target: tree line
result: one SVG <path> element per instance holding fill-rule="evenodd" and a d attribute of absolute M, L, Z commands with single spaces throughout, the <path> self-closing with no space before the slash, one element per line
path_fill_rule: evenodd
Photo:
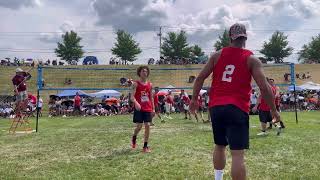
<path fill-rule="evenodd" d="M 166 58 L 171 59 L 179 59 L 183 58 L 188 59 L 192 59 L 204 56 L 205 53 L 199 45 L 191 45 L 188 43 L 187 36 L 185 31 L 178 32 L 168 32 L 164 38 L 163 36 L 163 42 L 161 46 L 161 55 Z M 289 46 L 288 36 L 283 33 L 285 32 L 275 31 L 268 41 L 263 42 L 262 48 L 258 51 L 264 56 L 258 58 L 264 63 L 270 62 L 277 63 L 284 63 L 285 58 L 293 54 L 294 49 Z M 82 39 L 75 31 L 70 31 L 62 35 L 62 41 L 57 43 L 57 47 L 55 50 L 56 55 L 69 64 L 72 64 L 79 61 L 79 60 L 84 54 L 83 46 L 79 45 Z M 133 35 L 123 30 L 118 30 L 116 33 L 116 42 L 111 50 L 113 55 L 114 55 L 121 59 L 125 64 L 137 60 L 137 57 L 142 51 L 139 45 L 133 37 Z M 297 51 L 299 63 L 320 63 L 320 34 L 312 38 L 310 42 L 302 46 L 301 50 Z M 213 45 L 213 49 L 217 51 L 225 47 L 229 46 L 230 42 L 228 30 L 224 30 L 224 31 Z"/>

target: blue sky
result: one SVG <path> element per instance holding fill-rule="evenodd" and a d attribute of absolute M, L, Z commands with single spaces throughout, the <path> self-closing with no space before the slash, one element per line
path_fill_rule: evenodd
<path fill-rule="evenodd" d="M 119 29 L 124 29 L 134 34 L 135 39 L 139 42 L 143 52 L 136 63 L 145 63 L 149 57 L 159 57 L 159 40 L 157 36 L 158 29 L 162 24 L 164 33 L 170 31 L 177 31 L 182 29 L 187 32 L 190 44 L 199 44 L 208 55 L 213 51 L 213 45 L 220 33 L 235 22 L 241 22 L 246 25 L 249 33 L 247 48 L 253 50 L 259 56 L 257 50 L 261 49 L 263 42 L 269 39 L 274 30 L 283 30 L 288 36 L 291 46 L 295 49 L 294 53 L 298 52 L 302 45 L 309 42 L 311 37 L 320 33 L 320 1 L 316 0 L 228 0 L 221 1 L 203 0 L 100 0 L 0 0 L 0 15 L 1 19 L 0 34 L 0 58 L 11 57 L 49 59 L 57 58 L 53 52 L 57 42 L 61 40 L 61 34 L 69 30 L 76 30 L 83 39 L 82 44 L 88 55 L 95 55 L 105 64 L 112 56 L 110 50 L 115 42 L 114 30 Z M 292 62 L 296 62 L 297 55 L 293 55 L 285 60 Z"/>

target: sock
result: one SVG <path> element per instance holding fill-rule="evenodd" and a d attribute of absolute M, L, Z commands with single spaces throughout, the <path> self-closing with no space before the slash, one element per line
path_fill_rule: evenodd
<path fill-rule="evenodd" d="M 148 147 L 148 142 L 144 142 L 144 147 L 143 145 L 144 148 Z"/>
<path fill-rule="evenodd" d="M 132 136 L 132 143 L 135 144 L 136 144 L 136 140 L 137 136 Z"/>
<path fill-rule="evenodd" d="M 223 170 L 215 170 L 215 180 L 223 180 Z"/>

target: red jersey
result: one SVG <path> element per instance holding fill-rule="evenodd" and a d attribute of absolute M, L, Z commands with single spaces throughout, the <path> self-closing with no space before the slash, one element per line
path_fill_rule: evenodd
<path fill-rule="evenodd" d="M 173 104 L 174 103 L 173 98 L 171 95 L 168 95 L 166 98 L 166 102 L 170 104 Z"/>
<path fill-rule="evenodd" d="M 280 106 L 280 96 L 275 96 L 275 105 Z M 278 87 L 276 86 L 274 86 L 275 90 L 274 95 L 276 95 L 278 90 Z"/>
<path fill-rule="evenodd" d="M 135 94 L 134 96 L 136 100 L 140 105 L 141 107 L 141 111 L 144 112 L 151 112 L 153 111 L 152 100 L 151 102 L 152 92 L 152 84 L 149 82 L 145 83 L 145 84 L 139 81 L 136 81 L 137 85 Z"/>
<path fill-rule="evenodd" d="M 74 101 L 74 106 L 76 107 L 80 107 L 81 103 L 81 99 L 80 96 L 75 96 Z"/>
<path fill-rule="evenodd" d="M 270 111 L 271 109 L 264 99 L 262 98 L 259 106 L 259 110 L 264 111 Z M 276 93 L 276 87 L 275 86 L 271 86 L 271 88 L 274 96 Z"/>
<path fill-rule="evenodd" d="M 202 101 L 203 103 L 202 96 L 200 94 L 198 97 L 198 103 L 199 107 L 202 107 Z"/>
<path fill-rule="evenodd" d="M 219 59 L 217 63 L 214 67 L 213 74 L 213 78 L 210 91 L 209 98 L 209 107 L 212 107 L 222 105 L 227 105 L 231 104 L 236 106 L 243 111 L 248 113 L 250 105 L 251 81 L 251 73 L 248 67 L 247 62 L 248 57 L 253 54 L 251 51 L 244 49 L 232 47 L 223 48 Z"/>
<path fill-rule="evenodd" d="M 159 102 L 159 100 L 158 93 L 155 93 L 154 96 L 154 106 L 157 107 Z"/>
<path fill-rule="evenodd" d="M 191 101 L 190 98 L 186 95 L 182 95 L 182 100 L 184 104 L 189 105 Z"/>
<path fill-rule="evenodd" d="M 26 91 L 27 89 L 26 83 L 24 82 L 26 77 L 22 75 L 15 75 L 12 80 L 13 85 L 17 86 L 18 93 L 19 92 Z"/>

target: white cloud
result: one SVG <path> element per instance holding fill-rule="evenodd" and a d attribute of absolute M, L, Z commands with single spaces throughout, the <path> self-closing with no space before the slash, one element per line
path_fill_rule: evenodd
<path fill-rule="evenodd" d="M 40 0 L 0 0 L 0 7 L 2 7 L 16 10 L 22 7 L 32 7 L 41 6 L 41 4 L 42 4 Z"/>
<path fill-rule="evenodd" d="M 92 49 L 90 55 L 95 55 L 104 62 L 107 62 L 112 55 L 110 51 L 115 41 L 114 30 L 120 28 L 132 32 L 144 51 L 137 62 L 142 63 L 151 57 L 157 58 L 159 54 L 159 40 L 156 34 L 160 25 L 168 26 L 163 29 L 164 33 L 170 31 L 177 31 L 183 29 L 187 31 L 190 44 L 198 44 L 207 51 L 213 51 L 213 44 L 221 32 L 235 22 L 243 22 L 249 31 L 248 48 L 253 49 L 260 49 L 264 40 L 268 40 L 274 30 L 281 29 L 297 30 L 284 32 L 289 35 L 290 45 L 299 50 L 309 40 L 311 36 L 316 35 L 317 31 L 308 31 L 304 29 L 319 29 L 320 1 L 316 0 L 227 0 L 223 1 L 201 0 L 164 0 L 79 0 L 66 1 L 62 0 L 0 0 L 0 15 L 2 19 L 2 27 L 0 25 L 0 48 L 45 49 L 53 51 L 56 46 L 56 42 L 60 40 L 63 33 L 69 30 L 83 31 L 78 34 L 83 38 L 82 44 L 85 49 Z M 8 56 L 47 58 L 55 58 L 55 54 L 49 53 L 37 53 L 29 52 L 21 53 L 0 51 L 0 58 Z M 51 32 L 49 33 L 9 35 L 1 32 L 19 31 L 36 32 Z"/>

